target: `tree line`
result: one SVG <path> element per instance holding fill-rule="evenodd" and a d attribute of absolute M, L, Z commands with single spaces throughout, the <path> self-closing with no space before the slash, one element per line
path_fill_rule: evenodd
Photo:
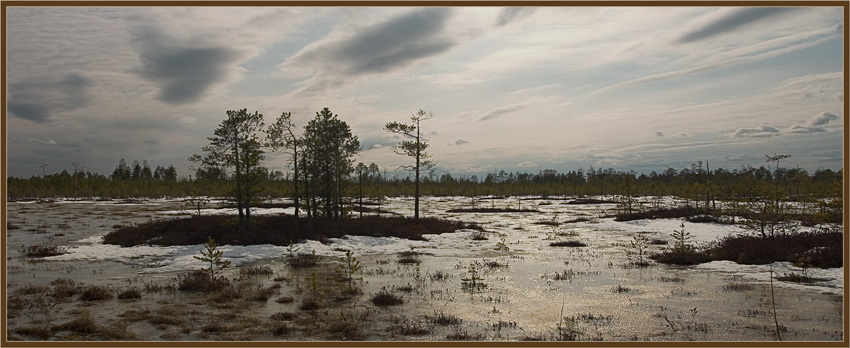
<path fill-rule="evenodd" d="M 383 129 L 406 138 L 393 149 L 398 154 L 410 157 L 413 163 L 389 171 L 375 164 L 355 163 L 353 156 L 360 151 L 360 142 L 347 123 L 325 107 L 303 127 L 297 127 L 289 112 L 284 112 L 266 128 L 262 114 L 244 109 L 226 111 L 227 116 L 209 138 L 209 145 L 202 147 L 203 154 L 194 154 L 188 159 L 195 164 L 193 176 L 179 176 L 173 165 L 152 169 L 147 161 L 135 161 L 130 165 L 122 158 L 110 176 L 79 170 L 75 161 L 74 171 L 29 178 L 7 178 L 7 199 L 26 199 L 56 197 L 102 197 L 109 198 L 207 196 L 229 197 L 237 207 L 241 228 L 250 228 L 250 205 L 267 198 L 291 197 L 296 205 L 295 216 L 338 218 L 345 216 L 351 209 L 353 199 L 379 200 L 388 196 L 415 196 L 414 215 L 419 217 L 419 195 L 504 196 L 614 196 L 625 197 L 673 195 L 690 199 L 697 205 L 709 206 L 716 200 L 754 200 L 771 193 L 792 200 L 811 200 L 840 197 L 843 180 L 843 169 L 837 171 L 821 168 L 812 173 L 798 167 L 782 168 L 779 161 L 788 155 L 766 156 L 765 164 L 758 167 L 747 165 L 731 170 L 720 168 L 710 169 L 707 162 L 697 161 L 679 171 L 669 167 L 660 172 L 641 173 L 589 167 L 563 172 L 552 169 L 541 170 L 537 173 L 492 172 L 482 176 L 434 172 L 435 163 L 427 152 L 428 144 L 421 131 L 421 122 L 433 117 L 422 109 L 410 116 L 411 123 L 388 122 Z M 292 169 L 287 173 L 267 170 L 265 159 L 266 152 L 287 153 L 285 166 Z M 397 176 L 399 168 L 410 175 Z"/>

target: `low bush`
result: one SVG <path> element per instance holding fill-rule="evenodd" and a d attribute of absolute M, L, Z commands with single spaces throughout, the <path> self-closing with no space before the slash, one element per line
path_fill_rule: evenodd
<path fill-rule="evenodd" d="M 506 208 L 458 208 L 446 210 L 446 212 L 451 213 L 504 213 L 527 212 L 540 212 L 536 209 L 528 209 Z"/>
<path fill-rule="evenodd" d="M 572 240 L 566 240 L 568 241 L 563 241 L 553 242 L 549 244 L 550 246 L 559 247 L 585 247 L 588 245 L 585 243 L 580 241 Z"/>
<path fill-rule="evenodd" d="M 312 253 L 301 253 L 295 254 L 290 258 L 287 259 L 287 264 L 292 268 L 308 268 L 313 267 L 317 265 L 319 261 L 319 256 L 316 255 L 314 250 Z"/>
<path fill-rule="evenodd" d="M 120 292 L 117 297 L 122 300 L 128 300 L 139 299 L 142 297 L 141 292 L 138 288 L 134 287 Z"/>
<path fill-rule="evenodd" d="M 614 221 L 628 221 L 644 219 L 680 218 L 687 217 L 685 218 L 708 213 L 703 209 L 698 209 L 688 206 L 683 207 L 651 209 L 647 211 L 631 213 L 623 213 L 616 215 Z"/>
<path fill-rule="evenodd" d="M 661 239 L 655 238 L 657 239 L 651 239 L 649 242 L 649 244 L 654 245 L 667 245 L 668 243 L 668 241 Z"/>
<path fill-rule="evenodd" d="M 822 230 L 790 233 L 773 235 L 766 238 L 756 235 L 738 235 L 725 237 L 711 247 L 708 251 L 712 259 L 733 261 L 742 264 L 766 264 L 779 261 L 791 262 L 801 266 L 828 268 L 843 267 L 843 233 L 836 230 Z"/>
<path fill-rule="evenodd" d="M 304 300 L 303 300 L 301 304 L 299 305 L 299 309 L 302 310 L 310 311 L 315 310 L 322 308 L 322 307 L 321 303 L 317 300 L 315 299 L 309 298 Z"/>
<path fill-rule="evenodd" d="M 290 321 L 294 320 L 297 316 L 295 313 L 287 312 L 279 312 L 272 314 L 269 318 L 273 321 Z"/>
<path fill-rule="evenodd" d="M 729 292 L 738 292 L 749 291 L 755 289 L 755 286 L 752 284 L 740 282 L 732 282 L 722 286 L 722 290 Z"/>
<path fill-rule="evenodd" d="M 712 258 L 707 254 L 694 250 L 691 249 L 687 250 L 678 251 L 674 250 L 667 250 L 661 253 L 658 253 L 648 256 L 652 259 L 659 263 L 681 265 L 694 265 L 712 261 Z"/>
<path fill-rule="evenodd" d="M 54 298 L 61 299 L 69 298 L 75 296 L 79 292 L 79 288 L 76 284 L 74 280 L 67 278 L 58 278 L 52 282 L 53 288 L 51 294 Z"/>
<path fill-rule="evenodd" d="M 401 264 L 418 264 L 422 262 L 419 258 L 420 253 L 413 251 L 398 252 L 398 258 L 397 262 Z"/>
<path fill-rule="evenodd" d="M 114 295 L 112 290 L 108 287 L 104 286 L 100 286 L 90 285 L 82 290 L 80 297 L 80 300 L 87 301 L 99 301 L 112 299 Z"/>
<path fill-rule="evenodd" d="M 372 296 L 371 301 L 374 305 L 383 307 L 390 306 L 395 306 L 403 304 L 404 302 L 402 298 L 396 295 L 390 293 L 386 291 L 382 291 Z"/>
<path fill-rule="evenodd" d="M 45 257 L 61 255 L 67 253 L 68 247 L 63 246 L 51 245 L 23 245 L 19 250 L 20 253 L 26 256 L 31 257 Z"/>
<path fill-rule="evenodd" d="M 486 233 L 487 232 L 481 231 L 473 231 L 471 234 L 471 239 L 474 240 L 480 241 L 481 240 L 488 240 Z"/>
<path fill-rule="evenodd" d="M 427 320 L 432 323 L 437 325 L 444 326 L 452 326 L 461 324 L 462 319 L 452 315 L 448 315 L 442 312 L 435 312 L 433 316 L 426 316 Z"/>
<path fill-rule="evenodd" d="M 230 285 L 230 281 L 223 276 L 211 277 L 208 272 L 198 270 L 181 273 L 176 277 L 177 289 L 179 290 L 191 292 L 212 292 L 223 288 Z"/>
<path fill-rule="evenodd" d="M 597 204 L 610 204 L 617 203 L 616 201 L 608 200 L 604 200 L 588 198 L 579 198 L 567 202 L 566 204 L 573 205 Z"/>
<path fill-rule="evenodd" d="M 619 285 L 612 287 L 612 292 L 617 293 L 630 293 L 634 291 L 633 289 Z"/>
<path fill-rule="evenodd" d="M 788 273 L 784 273 L 780 276 L 776 276 L 775 279 L 782 281 L 786 281 L 804 284 L 812 284 L 819 281 L 823 281 L 825 279 L 816 278 L 811 276 L 805 272 L 799 273 L 794 272 Z"/>

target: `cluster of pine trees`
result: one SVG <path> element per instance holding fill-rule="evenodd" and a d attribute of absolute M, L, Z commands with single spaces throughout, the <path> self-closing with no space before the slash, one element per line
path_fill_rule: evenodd
<path fill-rule="evenodd" d="M 228 116 L 208 139 L 211 144 L 202 148 L 204 155 L 195 154 L 189 159 L 197 164 L 193 175 L 179 177 L 174 166 L 151 168 L 147 161 L 135 161 L 130 165 L 122 158 L 110 176 L 78 170 L 75 162 L 74 171 L 28 178 L 7 177 L 7 198 L 11 200 L 57 197 L 102 198 L 205 196 L 231 197 L 238 209 L 241 223 L 247 228 L 250 223 L 250 205 L 267 198 L 292 197 L 296 205 L 296 216 L 303 210 L 308 217 L 338 218 L 344 216 L 353 198 L 379 200 L 387 196 L 415 196 L 417 216 L 419 194 L 441 196 L 577 196 L 592 195 L 628 197 L 673 195 L 691 199 L 698 206 L 702 203 L 706 207 L 716 200 L 754 201 L 769 193 L 787 200 L 811 201 L 840 198 L 844 172 L 820 168 L 811 174 L 800 168 L 781 168 L 777 157 L 766 156 L 767 167 L 742 166 L 738 169 L 709 168 L 700 161 L 680 170 L 669 168 L 661 172 L 640 173 L 599 168 L 579 169 L 560 173 L 553 169 L 540 170 L 537 174 L 495 171 L 480 178 L 476 175 L 456 177 L 449 172 L 437 173 L 432 170 L 435 164 L 426 151 L 428 144 L 421 136 L 420 122 L 432 117 L 422 110 L 412 115 L 410 124 L 387 122 L 386 131 L 408 137 L 393 150 L 414 160 L 414 164 L 402 168 L 409 172 L 407 176 L 391 175 L 376 164 L 355 163 L 352 156 L 360 151 L 360 144 L 348 125 L 325 107 L 300 130 L 294 123 L 290 113 L 284 112 L 266 129 L 262 113 L 248 113 L 246 109 L 226 111 Z M 266 151 L 287 152 L 291 175 L 269 170 L 264 165 Z"/>

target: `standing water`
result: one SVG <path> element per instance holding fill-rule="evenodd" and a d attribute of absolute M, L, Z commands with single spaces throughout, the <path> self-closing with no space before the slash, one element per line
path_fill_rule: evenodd
<path fill-rule="evenodd" d="M 737 226 L 666 219 L 618 222 L 609 217 L 615 204 L 570 204 L 566 199 L 494 198 L 483 202 L 498 208 L 531 208 L 536 211 L 503 213 L 448 213 L 451 209 L 471 207 L 471 199 L 462 197 L 424 197 L 420 215 L 481 224 L 485 231 L 464 230 L 436 235 L 425 235 L 425 240 L 355 236 L 287 245 L 218 245 L 233 266 L 222 271 L 234 284 L 225 291 L 204 293 L 176 290 L 179 275 L 206 266 L 198 258 L 203 245 L 121 247 L 102 243 L 102 236 L 122 226 L 188 215 L 182 200 L 9 202 L 7 206 L 7 316 L 9 340 L 242 340 L 261 341 L 316 340 L 431 340 L 519 341 L 526 340 L 679 341 L 776 341 L 778 332 L 787 341 L 842 341 L 844 269 L 800 269 L 784 261 L 768 265 L 741 265 L 727 261 L 716 261 L 694 266 L 642 265 L 633 242 L 638 234 L 649 240 L 643 255 L 659 252 L 674 242 L 670 234 L 683 224 L 696 244 L 709 243 L 725 236 L 746 232 Z M 67 253 L 41 258 L 25 257 L 18 249 L 34 245 L 67 246 Z M 393 198 L 380 208 L 392 214 L 412 216 L 413 198 Z M 319 262 L 313 267 L 289 267 L 288 256 L 314 254 Z M 776 275 L 806 274 L 808 283 L 774 279 L 770 287 L 770 268 Z M 358 264 L 350 282 L 340 275 L 353 264 L 345 258 L 348 250 Z M 201 209 L 200 214 L 235 214 L 235 208 Z M 292 209 L 256 209 L 253 214 L 292 214 Z M 386 306 L 375 299 L 382 293 L 403 303 Z M 110 295 L 92 298 L 86 294 L 99 289 Z M 318 299 L 318 307 L 304 306 L 308 299 Z M 666 204 L 678 204 L 671 197 Z"/>

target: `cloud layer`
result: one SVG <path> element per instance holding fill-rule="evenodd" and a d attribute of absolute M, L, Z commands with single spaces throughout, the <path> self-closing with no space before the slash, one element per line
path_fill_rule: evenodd
<path fill-rule="evenodd" d="M 445 52 L 455 45 L 456 41 L 445 33 L 445 24 L 454 12 L 449 8 L 425 8 L 410 11 L 353 33 L 342 33 L 322 39 L 306 47 L 288 59 L 282 66 L 284 73 L 296 71 L 314 76 L 303 83 L 302 92 L 317 93 L 332 87 L 338 87 L 350 82 L 349 79 L 376 74 L 382 74 L 408 67 L 422 60 Z"/>
<path fill-rule="evenodd" d="M 761 161 L 763 153 L 786 152 L 804 168 L 840 167 L 844 103 L 843 7 L 575 7 L 180 7 L 39 7 L 10 6 L 6 20 L 9 172 L 13 175 L 41 174 L 37 164 L 46 158 L 57 171 L 77 160 L 89 170 L 109 173 L 121 157 L 175 165 L 182 174 L 191 166 L 185 158 L 200 150 L 228 110 L 246 108 L 265 114 L 267 123 L 282 111 L 291 112 L 296 125 L 302 126 L 325 106 L 339 113 L 367 148 L 355 160 L 393 169 L 409 161 L 389 149 L 399 141 L 382 129 L 387 122 L 404 120 L 419 108 L 435 114 L 424 125 L 437 171 L 473 173 L 551 168 L 559 171 L 601 166 L 640 171 L 685 167 L 697 159 L 711 162 L 713 167 L 733 167 Z M 269 154 L 269 169 L 287 171 L 285 154 Z"/>
<path fill-rule="evenodd" d="M 35 80 L 26 82 L 16 83 L 9 86 L 10 93 L 8 104 L 8 111 L 17 117 L 39 123 L 47 123 L 59 113 L 80 109 L 90 105 L 92 98 L 90 91 L 94 84 L 93 80 L 78 73 L 69 73 L 60 80 Z"/>

